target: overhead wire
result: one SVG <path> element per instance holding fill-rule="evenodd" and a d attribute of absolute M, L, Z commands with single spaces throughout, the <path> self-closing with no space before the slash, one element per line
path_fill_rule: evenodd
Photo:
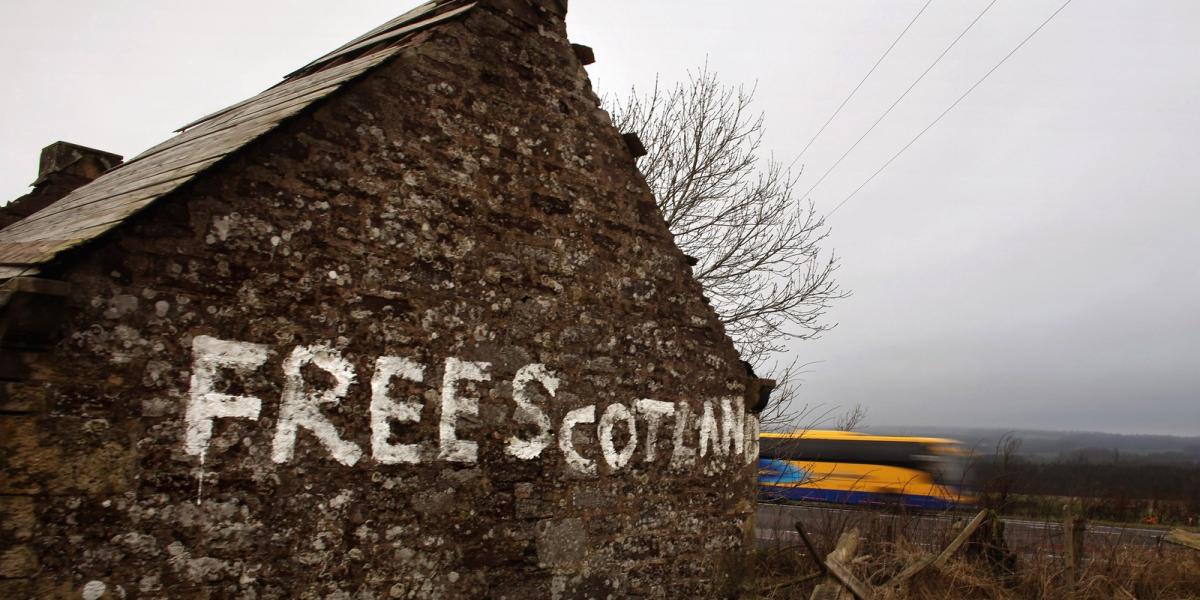
<path fill-rule="evenodd" d="M 907 88 L 874 122 L 819 178 L 801 197 L 806 197 L 827 178 L 829 174 L 841 164 L 844 160 L 903 100 L 924 78 L 958 43 L 982 18 L 998 0 L 991 0 L 984 8 Z"/>
<path fill-rule="evenodd" d="M 801 159 L 808 150 L 870 77 L 912 27 L 929 6 L 933 0 L 927 0 L 896 38 L 857 84 L 812 137 L 799 153 L 792 163 L 793 165 Z"/>
<path fill-rule="evenodd" d="M 948 107 L 889 159 L 878 169 L 825 216 L 830 216 L 836 212 L 917 141 L 969 95 L 976 88 L 1018 51 L 1070 4 L 1072 0 L 1067 0 L 1047 18 L 961 95 Z"/>

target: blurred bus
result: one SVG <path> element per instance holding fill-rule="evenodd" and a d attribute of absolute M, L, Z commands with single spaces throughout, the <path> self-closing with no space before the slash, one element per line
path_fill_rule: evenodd
<path fill-rule="evenodd" d="M 976 497 L 967 472 L 972 456 L 959 441 L 941 438 L 874 435 L 841 431 L 802 430 L 789 433 L 763 433 L 760 438 L 759 481 L 760 498 L 766 501 L 812 501 L 859 505 L 888 505 L 927 509 L 952 509 L 973 505 Z"/>

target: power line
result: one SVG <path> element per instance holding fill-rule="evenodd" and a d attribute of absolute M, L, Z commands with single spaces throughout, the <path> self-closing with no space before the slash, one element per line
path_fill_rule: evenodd
<path fill-rule="evenodd" d="M 826 216 L 831 216 L 852 198 L 895 160 L 960 103 L 966 97 L 1040 31 L 1064 9 L 1073 0 L 1067 0 L 995 65 L 961 95 L 945 110 L 860 185 L 849 195 L 829 212 Z"/>
<path fill-rule="evenodd" d="M 984 8 L 968 25 L 908 87 L 884 112 L 822 175 L 801 197 L 808 197 L 814 189 L 822 183 L 826 178 L 892 111 L 923 79 L 978 22 L 998 0 L 992 0 Z"/>
<path fill-rule="evenodd" d="M 934 0 L 927 0 L 925 3 L 911 20 L 848 95 L 835 110 L 808 142 L 793 161 L 793 165 L 800 160 L 807 151 L 863 85 L 896 46 L 932 2 Z"/>

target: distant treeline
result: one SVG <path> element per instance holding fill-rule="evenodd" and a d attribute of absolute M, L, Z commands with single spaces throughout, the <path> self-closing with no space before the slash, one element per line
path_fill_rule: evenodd
<path fill-rule="evenodd" d="M 995 460 L 980 461 L 978 468 L 981 484 L 1005 478 L 1011 479 L 1010 492 L 1015 493 L 1060 496 L 1123 497 L 1138 499 L 1181 500 L 1195 500 L 1200 507 L 1200 465 L 1166 464 L 1149 464 L 1137 462 L 1102 463 L 1073 461 L 1041 462 L 1014 461 L 1009 464 L 1007 471 Z"/>
<path fill-rule="evenodd" d="M 1078 498 L 1087 517 L 1126 521 L 1138 520 L 1149 515 L 1162 522 L 1193 523 L 1200 512 L 1200 463 L 1184 462 L 1165 464 L 1152 461 L 1117 459 L 1110 452 L 1109 461 L 1096 460 L 1097 456 L 1076 456 L 1072 459 L 1048 462 L 1024 460 L 1020 457 L 1009 457 L 1006 462 L 1002 456 L 983 457 L 977 464 L 975 470 L 985 503 L 1010 513 L 1053 512 L 1062 501 L 1051 500 L 1031 502 L 1030 496 L 1049 498 Z"/>
<path fill-rule="evenodd" d="M 1111 462 L 1114 455 L 1121 462 L 1132 461 L 1139 457 L 1145 462 L 1172 464 L 1200 463 L 1200 437 L 1082 432 L 936 427 L 893 427 L 876 429 L 871 432 L 905 435 L 930 435 L 960 440 L 969 448 L 981 455 L 992 454 L 1005 437 L 1014 437 L 1021 440 L 1019 454 L 1030 460 L 1052 461 L 1069 460 L 1081 454 L 1093 462 L 1104 460 Z"/>

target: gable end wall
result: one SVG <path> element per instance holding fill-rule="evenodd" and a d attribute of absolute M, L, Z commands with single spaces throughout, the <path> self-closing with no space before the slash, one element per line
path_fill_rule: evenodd
<path fill-rule="evenodd" d="M 757 422 L 744 411 L 745 372 L 657 211 L 624 143 L 600 109 L 558 19 L 537 22 L 482 5 L 462 20 L 428 30 L 394 58 L 156 204 L 104 239 L 42 270 L 72 286 L 58 343 L 45 352 L 21 352 L 6 377 L 0 436 L 3 567 L 0 597 L 78 597 L 89 590 L 135 597 L 375 598 L 710 597 L 733 586 L 751 515 Z"/>

